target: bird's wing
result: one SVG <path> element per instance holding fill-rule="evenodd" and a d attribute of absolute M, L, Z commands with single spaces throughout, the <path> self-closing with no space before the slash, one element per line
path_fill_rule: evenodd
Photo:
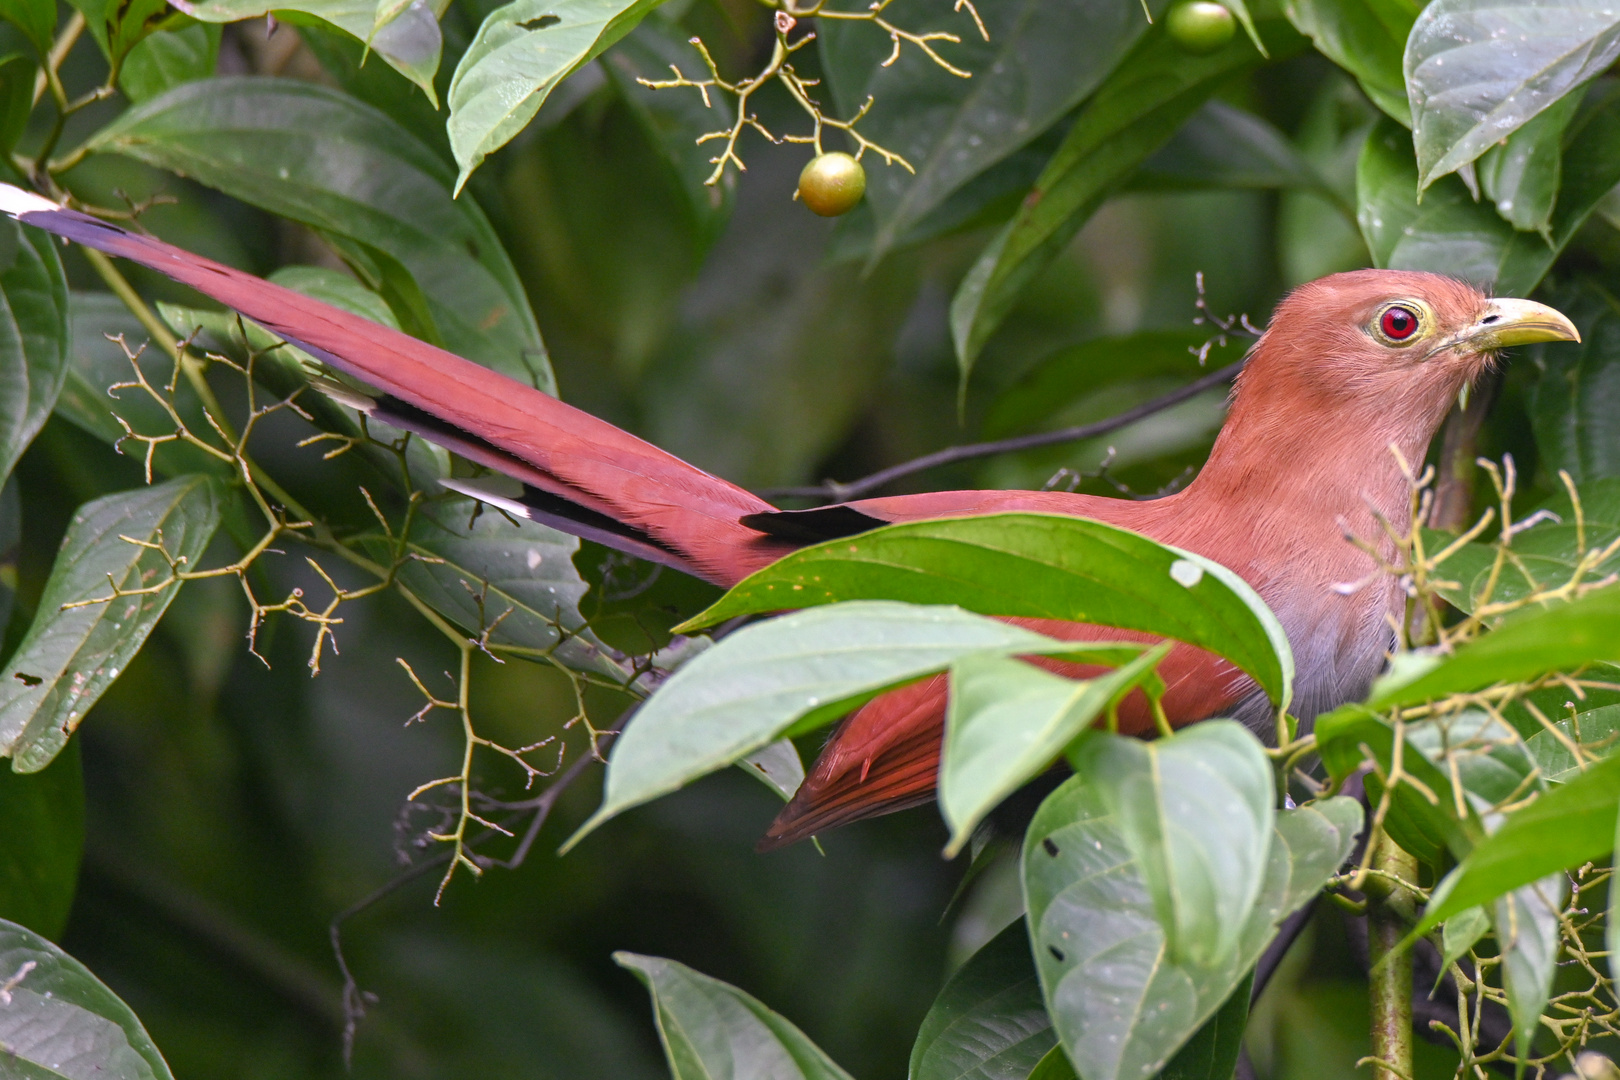
<path fill-rule="evenodd" d="M 0 210 L 24 223 L 151 268 L 222 303 L 335 368 L 383 392 L 381 398 L 349 402 L 527 485 L 517 501 L 535 506 L 534 516 L 600 541 L 728 585 L 793 547 L 739 523 L 742 516 L 771 511 L 770 504 L 609 424 L 529 386 L 391 328 L 157 240 L 65 208 L 16 187 L 0 184 Z"/>

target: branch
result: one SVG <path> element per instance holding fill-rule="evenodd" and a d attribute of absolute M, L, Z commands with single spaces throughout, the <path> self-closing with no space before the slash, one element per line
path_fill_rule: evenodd
<path fill-rule="evenodd" d="M 1107 419 L 1053 431 L 993 441 L 949 447 L 887 468 L 846 484 L 830 481 L 818 486 L 768 488 L 758 493 L 764 498 L 803 497 L 840 502 L 862 497 L 900 478 L 937 467 L 962 461 L 1078 441 L 1109 433 L 1166 410 L 1205 391 L 1233 380 L 1246 362 L 1240 360 L 1166 394 Z"/>

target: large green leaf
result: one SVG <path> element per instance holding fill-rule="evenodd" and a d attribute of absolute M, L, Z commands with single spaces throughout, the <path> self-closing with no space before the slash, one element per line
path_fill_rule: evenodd
<path fill-rule="evenodd" d="M 1402 65 L 1408 35 L 1422 5 L 1414 0 L 1284 0 L 1284 9 L 1291 22 L 1302 33 L 1310 37 L 1318 50 L 1355 76 L 1370 99 L 1394 119 L 1410 127 L 1410 111 Z"/>
<path fill-rule="evenodd" d="M 1100 734 L 1083 741 L 1070 756 L 1077 775 L 1096 782 L 1147 889 L 1165 938 L 1168 962 L 1208 971 L 1231 962 L 1265 877 L 1275 803 L 1271 766 L 1255 736 L 1235 721 L 1215 719 L 1150 742 Z"/>
<path fill-rule="evenodd" d="M 213 0 L 192 3 L 184 1 L 175 5 L 197 20 L 210 23 L 228 23 L 270 15 L 294 24 L 316 22 L 334 27 L 363 42 L 384 61 L 424 91 L 430 100 L 437 101 L 433 80 L 439 64 L 443 40 L 437 18 L 448 0 L 435 3 L 419 0 L 406 4 L 386 25 L 378 26 L 379 3 L 373 0 Z"/>
<path fill-rule="evenodd" d="M 1125 662 L 1141 647 L 1062 642 L 952 607 L 928 607 L 879 601 L 832 605 L 739 629 L 679 669 L 643 706 L 614 743 L 608 764 L 602 805 L 569 841 L 568 847 L 615 814 L 677 789 L 694 779 L 724 767 L 777 740 L 822 726 L 883 690 L 941 670 L 971 653 L 1079 655 L 1109 663 Z"/>
<path fill-rule="evenodd" d="M 983 818 L 1011 793 L 1050 766 L 1072 742 L 1108 707 L 1149 677 L 1168 647 L 1161 646 L 1105 675 L 1083 681 L 1057 676 L 1020 660 L 994 655 L 969 655 L 951 666 L 949 700 L 939 776 L 939 803 L 952 835 L 944 854 L 953 858 L 966 844 Z"/>
<path fill-rule="evenodd" d="M 4 1046 L 9 1073 L 25 1080 L 172 1080 L 169 1069 L 134 1012 L 79 962 L 42 937 L 17 924 L 0 920 L 0 966 L 7 989 L 0 997 L 0 1046 Z"/>
<path fill-rule="evenodd" d="M 27 776 L 0 767 L 0 918 L 22 925 L 47 938 L 58 939 L 67 923 L 76 887 L 85 831 L 84 785 L 77 741 L 73 741 L 45 770 Z"/>
<path fill-rule="evenodd" d="M 181 173 L 242 200 L 322 230 L 358 268 L 385 278 L 395 268 L 418 287 L 437 334 L 449 350 L 551 392 L 555 382 L 521 282 L 491 225 L 470 199 L 452 200 L 453 172 L 437 155 L 385 115 L 337 91 L 291 79 L 217 78 L 181 86 L 120 116 L 92 139 L 94 149 L 128 156 Z M 400 322 L 414 334 L 420 331 L 402 317 Z"/>
<path fill-rule="evenodd" d="M 53 410 L 67 373 L 68 309 L 66 282 L 54 242 L 40 230 L 26 229 L 11 220 L 0 226 L 0 484 Z"/>
<path fill-rule="evenodd" d="M 1238 39 L 1212 55 L 1193 58 L 1163 35 L 1149 37 L 1095 93 L 1009 224 L 990 242 L 958 288 L 951 307 L 952 332 L 964 380 L 983 347 L 1028 284 L 1057 256 L 1109 195 L 1158 148 L 1227 80 L 1259 63 L 1259 55 L 1247 40 Z M 1295 51 L 1303 41 L 1277 19 L 1262 24 L 1262 32 L 1274 57 Z"/>
<path fill-rule="evenodd" d="M 909 32 L 950 33 L 961 39 L 957 43 L 934 42 L 941 56 L 972 77 L 964 78 L 946 71 L 916 48 L 903 44 L 896 62 L 884 65 L 893 46 L 888 36 L 873 25 L 824 19 L 817 27 L 823 60 L 840 115 L 851 116 L 871 97 L 872 110 L 859 127 L 865 137 L 904 157 L 916 170 L 915 176 L 900 167 L 869 167 L 867 197 L 878 224 L 871 257 L 878 257 L 962 187 L 1052 127 L 1112 73 L 1149 26 L 1140 7 L 1111 3 L 1051 3 L 1044 0 L 1004 0 L 977 8 L 989 37 L 981 37 L 967 12 L 949 5 L 914 5 L 885 15 Z M 1153 0 L 1149 6 L 1160 13 L 1168 4 Z"/>
<path fill-rule="evenodd" d="M 1565 134 L 1561 189 L 1545 235 L 1517 231 L 1488 204 L 1476 202 L 1459 179 L 1442 180 L 1424 192 L 1421 204 L 1417 200 L 1417 169 L 1406 132 L 1392 121 L 1385 121 L 1368 137 L 1358 168 L 1358 219 L 1376 265 L 1397 269 L 1426 270 L 1450 274 L 1512 296 L 1528 296 L 1599 201 L 1620 181 L 1620 110 L 1615 109 L 1616 87 L 1606 84 L 1595 89 Z"/>
<path fill-rule="evenodd" d="M 577 538 L 529 521 L 514 521 L 496 512 L 481 513 L 469 524 L 474 505 L 460 502 L 436 509 L 432 519 L 419 520 L 412 529 L 398 573 L 399 581 L 427 604 L 476 636 L 488 629 L 491 642 L 551 653 L 575 669 L 595 671 L 618 680 L 630 674 L 612 659 L 586 627 L 578 605 L 588 588 L 571 561 L 580 544 Z M 367 554 L 385 564 L 394 558 L 396 541 L 376 535 L 362 542 Z"/>
<path fill-rule="evenodd" d="M 1620 659 L 1620 587 L 1605 587 L 1573 601 L 1541 609 L 1523 611 L 1504 621 L 1500 628 L 1458 648 L 1451 656 L 1419 655 L 1376 682 L 1365 707 L 1374 711 L 1424 702 L 1505 682 L 1532 679 L 1555 671 L 1575 669 L 1591 662 Z"/>
<path fill-rule="evenodd" d="M 1617 815 L 1620 811 L 1620 757 L 1611 756 L 1590 766 L 1586 771 L 1536 798 L 1533 802 L 1509 815 L 1496 831 L 1479 843 L 1463 862 L 1437 887 L 1417 930 L 1424 933 L 1450 916 L 1474 906 L 1484 904 L 1546 876 L 1602 858 L 1614 850 Z"/>
<path fill-rule="evenodd" d="M 947 982 L 922 1022 L 910 1058 L 908 1080 L 1024 1080 L 1056 1043 L 1056 1036 L 1042 1000 L 1038 977 L 1031 957 L 1028 933 L 1022 920 L 1016 920 L 975 953 Z"/>
<path fill-rule="evenodd" d="M 157 586 L 169 578 L 170 570 L 163 553 L 195 569 L 221 516 L 216 483 L 205 477 L 189 475 L 158 485 L 109 495 L 81 506 L 69 527 L 40 600 L 34 622 L 0 675 L 0 755 L 11 756 L 17 772 L 37 772 L 51 761 L 90 708 L 139 650 L 180 586 L 177 581 L 152 592 L 66 609 L 62 605 L 109 596 L 114 584 L 125 590 Z M 162 544 L 162 552 L 141 544 Z"/>
<path fill-rule="evenodd" d="M 1084 518 L 1044 514 L 1008 513 L 905 523 L 802 549 L 749 576 L 684 628 L 712 625 L 736 616 L 860 599 L 896 599 L 918 604 L 952 603 L 985 614 L 1059 619 L 1144 631 L 1207 648 L 1247 671 L 1280 708 L 1289 701 L 1294 667 L 1286 635 L 1258 595 L 1235 573 L 1206 558 L 1161 544 L 1129 530 Z"/>
<path fill-rule="evenodd" d="M 21 29 L 41 57 L 49 51 L 55 34 L 58 18 L 56 0 L 0 0 L 0 17 Z"/>
<path fill-rule="evenodd" d="M 1607 69 L 1620 53 L 1620 11 L 1600 0 L 1432 0 L 1419 15 L 1407 42 L 1404 64 L 1420 180 L 1423 187 L 1469 163 L 1557 101 Z"/>
<path fill-rule="evenodd" d="M 1273 937 L 1280 920 L 1309 901 L 1347 857 L 1362 823 L 1362 808 L 1352 799 L 1340 798 L 1278 814 L 1257 900 L 1242 917 L 1236 952 L 1227 963 L 1206 970 L 1171 960 L 1148 887 L 1108 798 L 1110 776 L 1085 774 L 1070 779 L 1044 802 L 1027 832 L 1023 856 L 1024 885 L 1033 949 L 1047 1005 L 1067 1055 L 1085 1080 L 1143 1080 L 1165 1066 L 1174 1054 L 1233 994 Z"/>
<path fill-rule="evenodd" d="M 673 1080 L 851 1080 L 850 1076 L 791 1023 L 741 990 L 671 960 L 621 951 L 614 954 L 614 961 L 634 974 L 646 985 L 653 998 L 654 1014 Z"/>
<path fill-rule="evenodd" d="M 1548 783 L 1564 783 L 1582 774 L 1593 759 L 1612 755 L 1620 745 L 1620 705 L 1609 705 L 1578 713 L 1553 724 L 1557 732 L 1542 730 L 1532 735 L 1524 744 Z M 1570 748 L 1571 742 L 1582 749 L 1582 760 L 1578 763 Z"/>
<path fill-rule="evenodd" d="M 458 195 L 469 176 L 485 157 L 507 143 L 529 123 L 556 85 L 625 35 L 662 0 L 515 0 L 489 13 L 457 66 L 447 94 L 450 111 L 448 126 L 452 150 L 459 169 L 454 190 Z"/>

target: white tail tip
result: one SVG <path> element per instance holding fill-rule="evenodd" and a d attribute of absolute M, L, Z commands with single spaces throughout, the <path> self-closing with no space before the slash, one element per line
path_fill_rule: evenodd
<path fill-rule="evenodd" d="M 13 185 L 0 183 L 0 211 L 16 218 L 26 213 L 61 210 L 60 206 L 48 199 Z"/>

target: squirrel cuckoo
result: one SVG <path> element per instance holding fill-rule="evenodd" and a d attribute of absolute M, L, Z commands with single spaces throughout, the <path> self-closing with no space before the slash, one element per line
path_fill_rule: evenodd
<path fill-rule="evenodd" d="M 0 209 L 24 223 L 152 268 L 211 297 L 378 392 L 344 401 L 522 483 L 521 495 L 508 499 L 454 480 L 445 483 L 527 517 L 728 587 L 794 548 L 900 521 L 1012 511 L 1069 514 L 1103 520 L 1218 560 L 1245 578 L 1270 605 L 1288 634 L 1296 660 L 1295 713 L 1303 719 L 1364 694 L 1392 642 L 1391 618 L 1403 609 L 1399 585 L 1345 535 L 1384 540 L 1376 514 L 1401 527 L 1409 520 L 1409 485 L 1396 454 L 1418 463 L 1451 404 L 1502 348 L 1532 342 L 1580 339 L 1567 317 L 1537 302 L 1489 297 L 1465 283 L 1429 273 L 1367 270 L 1335 275 L 1299 287 L 1279 304 L 1234 387 L 1228 418 L 1197 478 L 1177 494 L 1145 502 L 1052 491 L 956 491 L 873 499 L 786 513 L 578 409 L 453 354 L 314 299 L 2 184 Z M 881 695 L 844 720 L 760 846 L 773 848 L 841 824 L 928 801 L 935 783 L 946 699 L 945 679 L 938 676 Z M 1163 704 L 1174 725 L 1229 714 L 1263 730 L 1270 713 L 1264 696 L 1243 673 L 1209 653 L 1179 644 L 1160 666 L 1168 688 Z M 1017 619 L 1037 631 L 1067 639 L 1136 638 L 1131 632 L 1047 620 Z M 1151 727 L 1145 708 L 1127 701 L 1120 720 L 1127 730 Z M 1078 675 L 1077 666 L 1043 661 L 1054 669 Z"/>

